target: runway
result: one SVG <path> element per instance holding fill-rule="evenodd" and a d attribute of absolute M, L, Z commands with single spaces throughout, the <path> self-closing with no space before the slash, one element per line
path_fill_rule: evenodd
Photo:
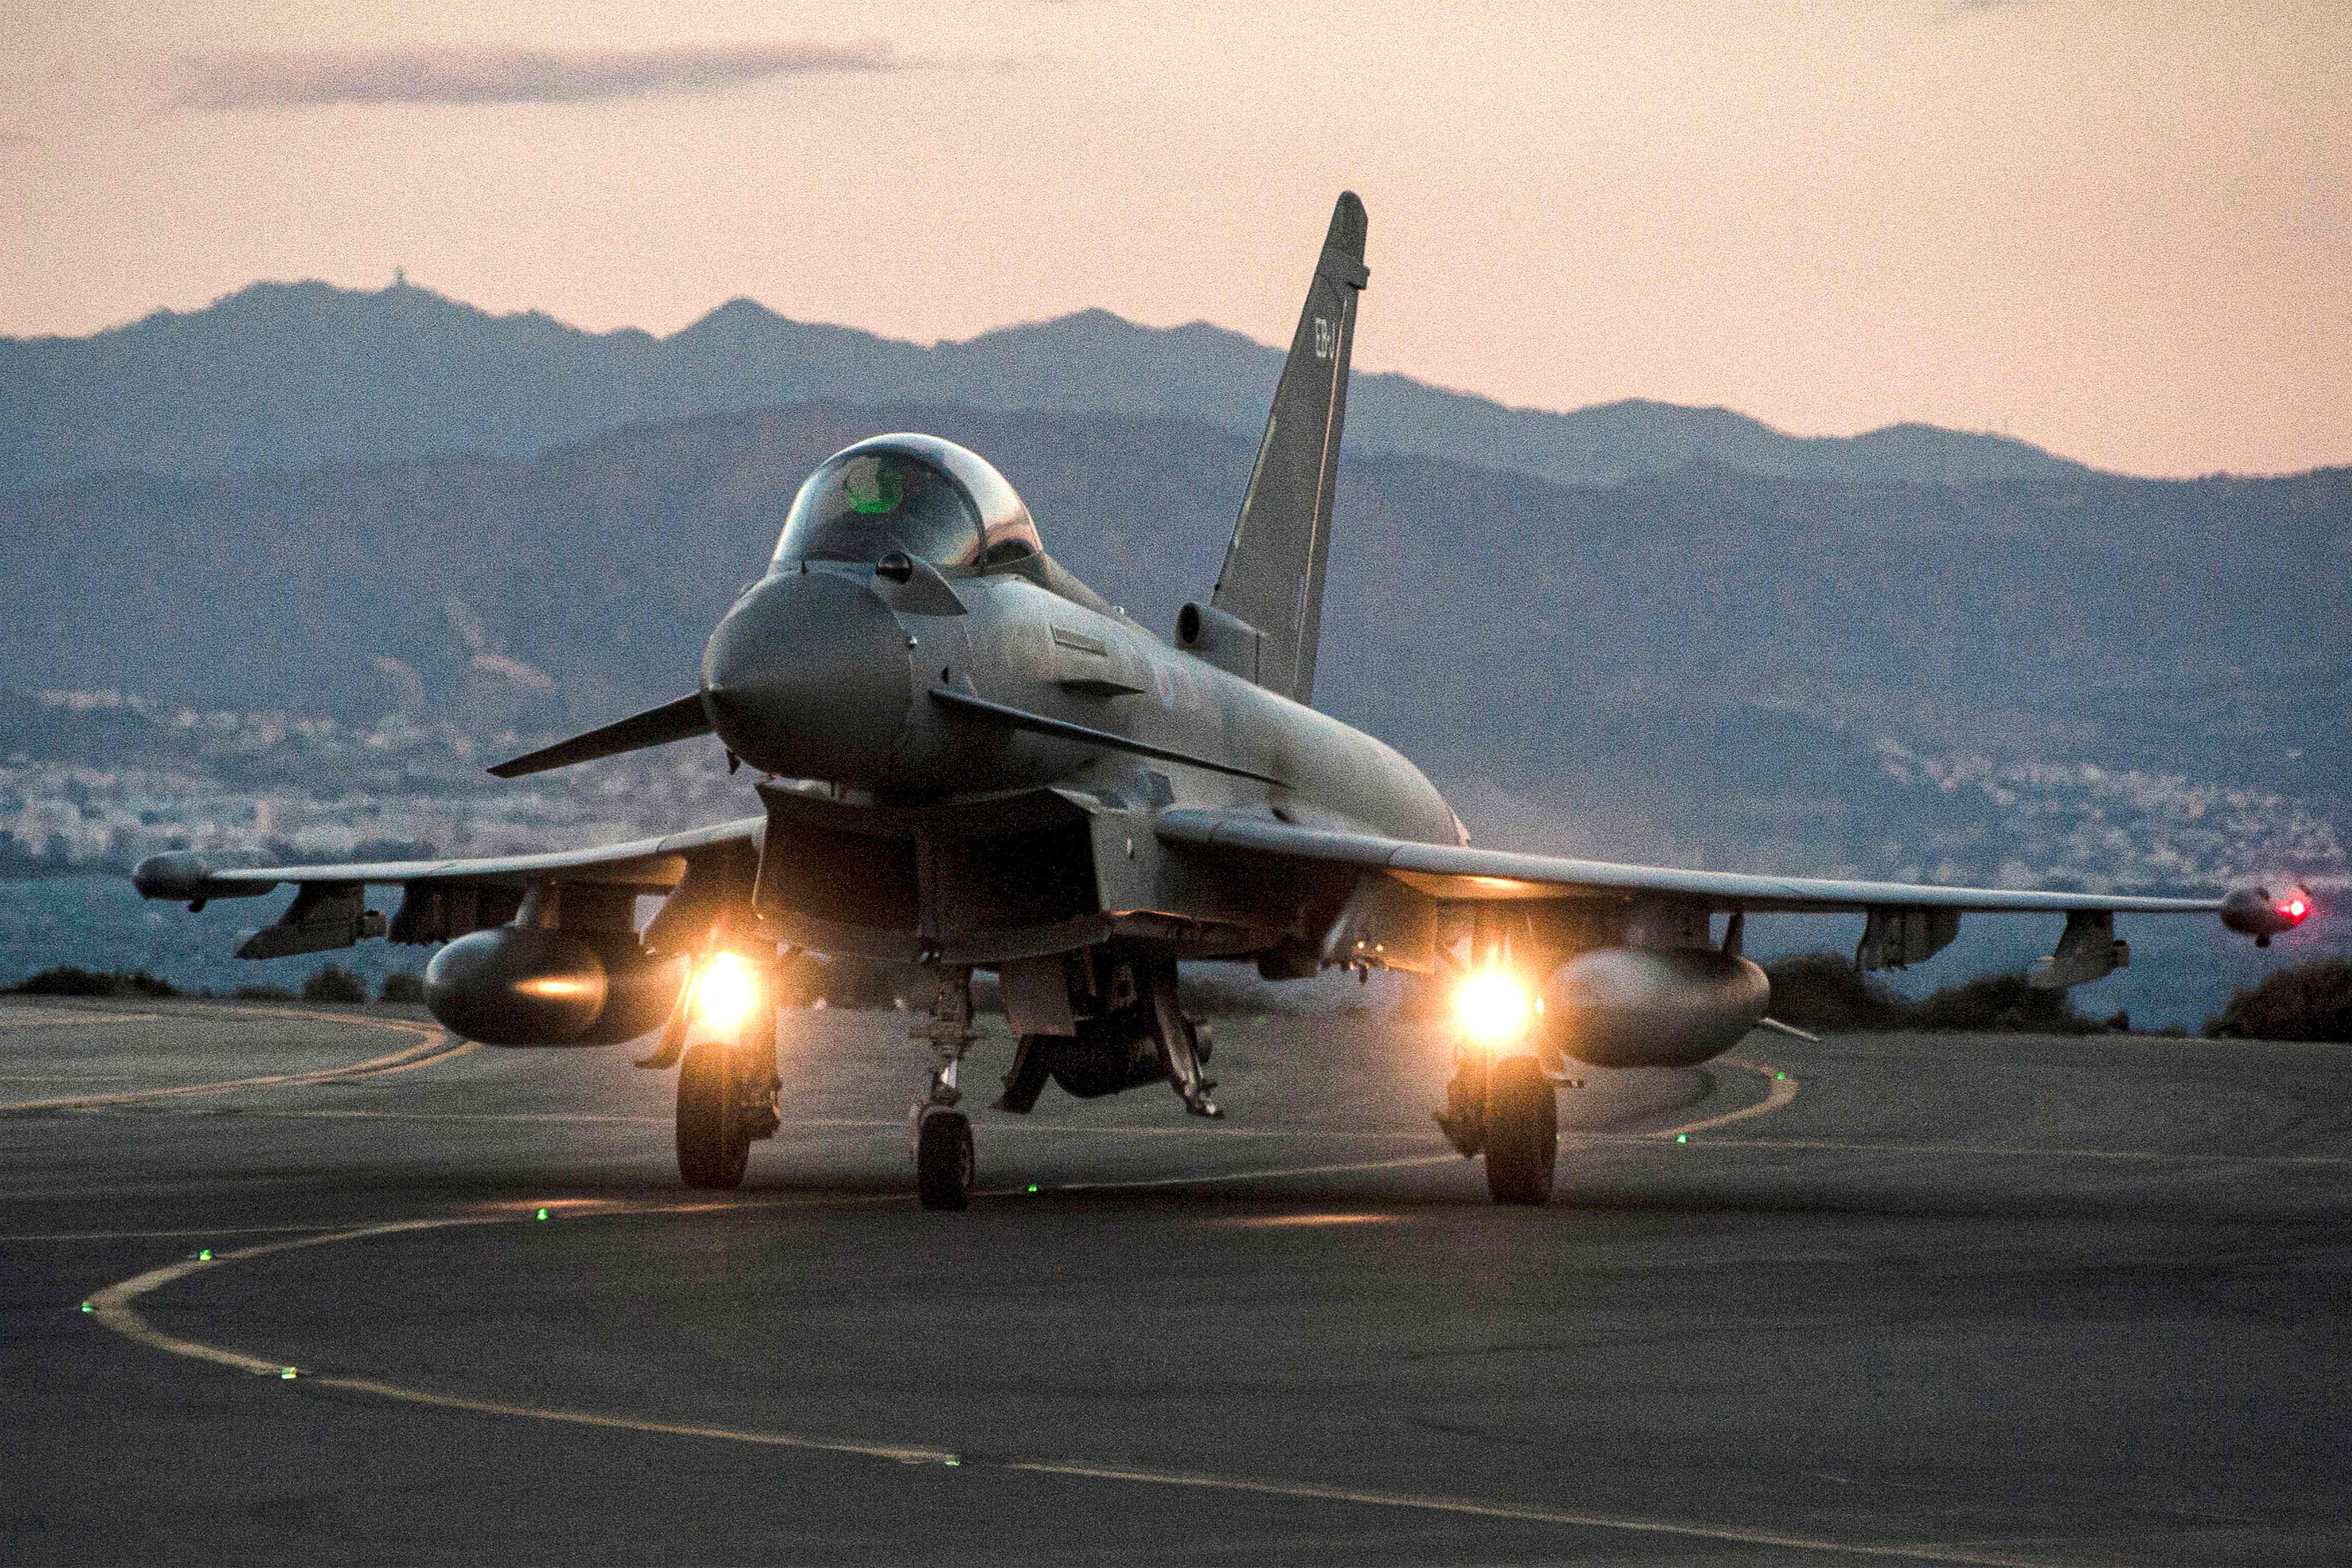
<path fill-rule="evenodd" d="M 786 1123 L 733 1195 L 688 1193 L 672 1163 L 668 1074 L 634 1070 L 626 1050 L 476 1051 L 394 1010 L 0 998 L 0 1233 L 8 1419 L 0 1427 L 0 1552 L 12 1563 L 133 1562 L 1546 1563 L 2338 1563 L 2352 1560 L 2352 1052 L 2332 1047 L 2007 1036 L 1756 1037 L 1696 1072 L 1600 1073 L 1562 1097 L 1561 1189 L 1544 1210 L 1500 1210 L 1429 1122 L 1447 1070 L 1437 1033 L 1370 1016 L 1220 1020 L 1214 1071 L 1226 1121 L 1191 1121 L 1164 1088 L 1084 1104 L 1050 1091 L 1032 1119 L 976 1110 L 982 1194 L 966 1215 L 924 1214 L 912 1200 L 904 1119 L 922 1061 L 898 1015 L 794 1014 L 783 1049 Z M 1002 1038 L 977 1047 L 964 1081 L 984 1102 L 1010 1053 Z"/>

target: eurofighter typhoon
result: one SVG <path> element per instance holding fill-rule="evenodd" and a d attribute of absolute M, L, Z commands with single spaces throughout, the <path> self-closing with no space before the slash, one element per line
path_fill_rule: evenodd
<path fill-rule="evenodd" d="M 2215 899 L 2160 899 L 1801 879 L 1630 866 L 1479 849 L 1429 779 L 1397 752 L 1313 707 L 1318 632 L 1368 220 L 1350 193 L 1334 210 L 1231 540 L 1211 594 L 1180 611 L 1170 640 L 1134 622 L 1055 562 L 1017 491 L 979 454 L 924 434 L 879 435 L 825 459 L 797 491 L 768 568 L 709 635 L 696 692 L 489 770 L 508 778 L 709 734 L 756 773 L 757 815 L 656 839 L 530 856 L 346 865 L 236 866 L 234 856 L 158 855 L 133 871 L 142 895 L 202 905 L 295 885 L 291 904 L 238 949 L 250 959 L 341 949 L 366 937 L 439 946 L 425 977 L 427 1007 L 455 1035 L 499 1046 L 595 1046 L 657 1036 L 638 1067 L 676 1069 L 677 1161 L 690 1186 L 738 1185 L 752 1142 L 780 1129 L 775 971 L 794 949 L 922 963 L 937 979 L 924 1027 L 929 1078 L 909 1117 L 916 1190 L 928 1207 L 963 1208 L 976 1165 L 958 1073 L 972 1035 L 971 976 L 992 970 L 1017 1046 L 997 1106 L 1026 1113 L 1050 1084 L 1083 1099 L 1166 1082 L 1193 1114 L 1215 1117 L 1206 1031 L 1179 1007 L 1180 962 L 1242 961 L 1272 981 L 1346 966 L 1442 975 L 1457 984 L 1462 1023 L 1440 1128 L 1504 1203 L 1542 1203 L 1554 1182 L 1556 1094 L 1575 1062 L 1610 1068 L 1696 1065 L 1769 1020 L 1769 982 L 1740 949 L 1748 912 L 1864 913 L 1859 969 L 1913 964 L 1951 943 L 1965 913 L 2026 912 L 2062 917 L 2063 931 L 2031 978 L 2053 989 L 2096 980 L 2128 960 L 2116 915 L 2207 913 L 2262 943 L 2306 918 L 2308 893 L 2246 888 Z M 365 906 L 371 885 L 401 889 L 390 921 Z M 664 900 L 641 930 L 635 916 L 643 895 Z"/>

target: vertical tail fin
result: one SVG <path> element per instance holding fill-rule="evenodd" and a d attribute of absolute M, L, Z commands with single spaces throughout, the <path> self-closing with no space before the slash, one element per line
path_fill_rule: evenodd
<path fill-rule="evenodd" d="M 1332 510 L 1358 299 L 1369 278 L 1363 262 L 1368 220 L 1360 200 L 1350 191 L 1339 198 L 1276 392 L 1255 467 L 1211 605 L 1262 631 L 1257 683 L 1303 702 L 1311 702 Z"/>

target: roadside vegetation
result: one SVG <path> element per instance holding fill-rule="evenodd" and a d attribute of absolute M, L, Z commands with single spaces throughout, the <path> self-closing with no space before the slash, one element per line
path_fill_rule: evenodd
<path fill-rule="evenodd" d="M 28 977 L 7 990 L 16 994 L 83 997 L 172 997 L 183 994 L 179 988 L 144 970 L 131 971 L 95 972 L 70 965 L 58 965 Z"/>
<path fill-rule="evenodd" d="M 2205 1022 L 2205 1037 L 2352 1043 L 2352 958 L 2315 960 L 2273 973 L 2252 988 L 2235 992 L 2220 1014 Z"/>
<path fill-rule="evenodd" d="M 1825 1032 L 1866 1030 L 1999 1031 L 2084 1035 L 2130 1029 L 2128 1015 L 2120 1011 L 2102 1020 L 2075 1010 L 2067 992 L 2035 990 L 2021 974 L 1987 974 L 1941 989 L 1920 1000 L 1908 999 L 1853 968 L 1847 957 L 1829 952 L 1792 956 L 1765 966 L 1771 984 L 1772 1016 L 1793 1026 Z"/>
<path fill-rule="evenodd" d="M 247 984 L 226 992 L 183 988 L 145 970 L 100 972 L 68 964 L 44 970 L 10 985 L 0 985 L 0 993 L 31 996 L 158 999 L 182 997 L 267 1001 L 295 1001 L 364 1004 L 369 998 L 362 978 L 335 964 L 323 965 L 301 982 L 299 992 L 274 984 Z M 417 976 L 395 973 L 383 978 L 378 999 L 389 1003 L 414 1003 L 422 1001 L 422 982 Z"/>
<path fill-rule="evenodd" d="M 363 1004 L 367 999 L 366 986 L 360 977 L 351 972 L 334 964 L 327 964 L 316 971 L 303 982 L 300 995 L 306 1001 L 348 1004 Z"/>

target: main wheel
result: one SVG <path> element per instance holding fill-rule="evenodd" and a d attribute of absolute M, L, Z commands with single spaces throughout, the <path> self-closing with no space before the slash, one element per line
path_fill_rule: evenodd
<path fill-rule="evenodd" d="M 917 1158 L 918 1191 L 924 1209 L 960 1211 L 966 1208 L 976 1169 L 974 1144 L 967 1117 L 955 1110 L 935 1110 L 923 1117 L 918 1135 Z"/>
<path fill-rule="evenodd" d="M 739 1186 L 746 1171 L 751 1138 L 740 1115 L 736 1053 L 724 1042 L 705 1042 L 689 1047 L 680 1062 L 677 1098 L 676 1131 L 678 1165 L 688 1186 L 707 1189 L 732 1189 Z"/>
<path fill-rule="evenodd" d="M 1499 1204 L 1540 1205 L 1549 1200 L 1553 1182 L 1557 1151 L 1557 1111 L 1554 1088 L 1533 1057 L 1519 1056 L 1495 1062 L 1489 1079 L 1485 1142 L 1486 1170 L 1491 1197 Z"/>

